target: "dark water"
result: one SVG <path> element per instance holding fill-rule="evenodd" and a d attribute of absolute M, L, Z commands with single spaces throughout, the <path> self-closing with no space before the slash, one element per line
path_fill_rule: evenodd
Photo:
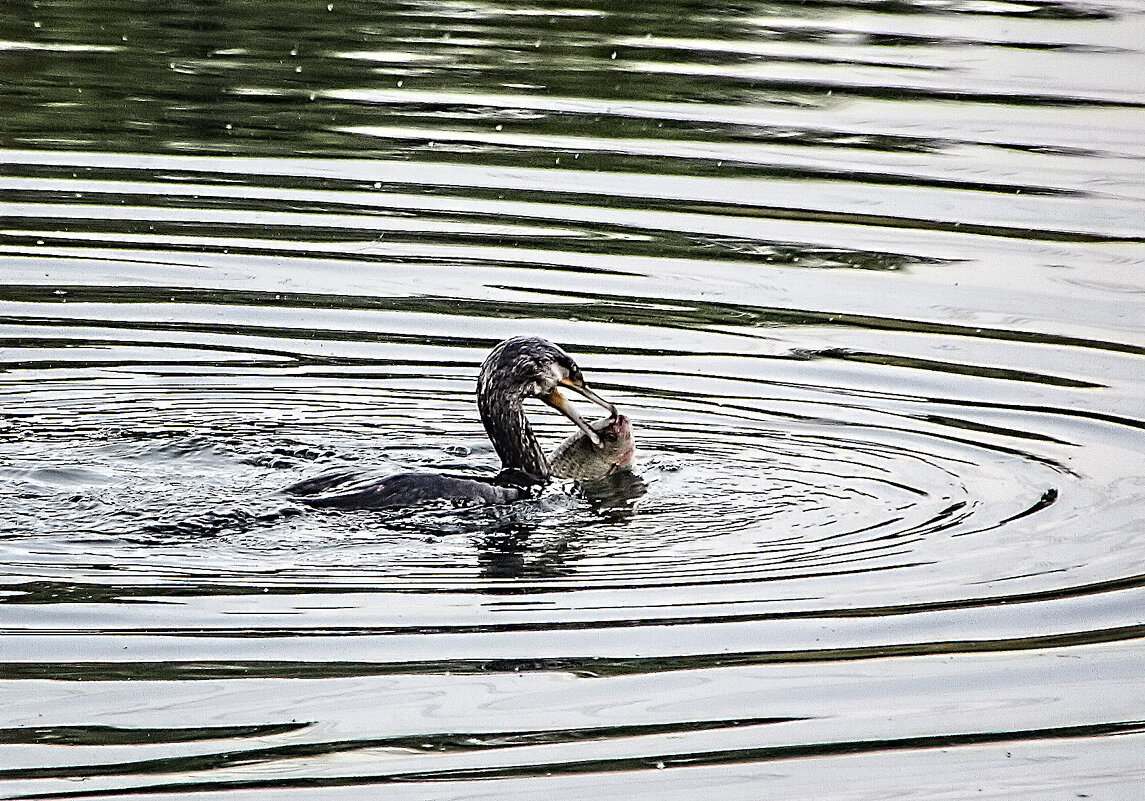
<path fill-rule="evenodd" d="M 1145 407 L 1145 14 L 1132 2 L 890 2 L 495 4 L 475 2 L 42 2 L 9 4 L 0 20 L 0 785 L 4 797 L 619 799 L 1138 798 L 1145 779 Z M 298 509 L 274 490 L 333 465 L 491 473 L 497 464 L 472 402 L 476 367 L 496 340 L 527 332 L 559 341 L 635 422 L 644 495 L 623 486 L 593 497 L 566 485 L 511 507 L 346 514 Z M 550 447 L 571 429 L 539 403 L 530 416 Z"/>

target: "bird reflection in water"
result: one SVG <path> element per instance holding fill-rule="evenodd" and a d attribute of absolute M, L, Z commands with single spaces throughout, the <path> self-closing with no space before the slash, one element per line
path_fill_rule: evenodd
<path fill-rule="evenodd" d="M 604 477 L 576 483 L 572 492 L 589 504 L 593 517 L 579 526 L 555 532 L 543 523 L 543 516 L 516 514 L 510 509 L 494 523 L 485 523 L 476 542 L 482 578 L 502 579 L 548 579 L 570 577 L 576 573 L 576 563 L 582 558 L 589 543 L 617 537 L 616 525 L 624 523 L 635 515 L 634 502 L 647 492 L 647 485 L 639 475 L 626 469 L 616 471 Z"/>

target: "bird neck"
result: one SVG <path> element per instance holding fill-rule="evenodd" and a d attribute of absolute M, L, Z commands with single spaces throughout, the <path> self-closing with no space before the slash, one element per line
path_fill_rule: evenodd
<path fill-rule="evenodd" d="M 518 470 L 542 480 L 547 480 L 551 474 L 548 461 L 524 413 L 522 399 L 493 398 L 486 394 L 479 394 L 478 401 L 480 415 L 486 431 L 502 463 L 503 470 Z"/>

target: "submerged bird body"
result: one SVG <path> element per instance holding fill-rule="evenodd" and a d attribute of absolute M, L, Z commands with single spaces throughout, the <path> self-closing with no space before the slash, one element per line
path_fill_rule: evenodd
<path fill-rule="evenodd" d="M 527 496 L 531 489 L 525 486 L 499 485 L 492 482 L 426 472 L 411 472 L 384 475 L 371 474 L 341 475 L 324 475 L 292 485 L 287 491 L 312 507 L 343 509 L 382 509 L 412 506 L 437 501 L 445 501 L 460 505 L 480 505 L 510 503 Z"/>
<path fill-rule="evenodd" d="M 383 475 L 376 471 L 347 468 L 331 471 L 286 487 L 284 491 L 310 506 L 345 509 L 384 509 L 441 501 L 464 505 L 508 503 L 530 495 L 547 482 L 552 474 L 548 460 L 540 446 L 524 412 L 524 402 L 533 397 L 560 411 L 582 430 L 584 438 L 598 448 L 603 444 L 597 432 L 567 403 L 559 388 L 571 389 L 617 416 L 616 408 L 585 386 L 581 371 L 569 355 L 552 343 L 536 337 L 514 337 L 498 344 L 482 364 L 477 383 L 477 401 L 482 422 L 502 463 L 502 471 L 487 480 L 418 472 Z"/>

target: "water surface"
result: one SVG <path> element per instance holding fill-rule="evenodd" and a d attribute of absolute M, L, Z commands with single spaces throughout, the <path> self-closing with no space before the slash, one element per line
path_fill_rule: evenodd
<path fill-rule="evenodd" d="M 1145 777 L 1144 744 L 1145 397 L 1145 153 L 1144 16 L 1133 3 L 975 2 L 503 5 L 476 2 L 170 3 L 142 14 L 136 4 L 47 0 L 5 15 L 0 28 L 0 793 L 9 798 L 696 798 L 1134 798 Z M 276 490 L 328 467 L 355 465 L 490 475 L 498 465 L 472 401 L 477 367 L 495 342 L 515 334 L 543 335 L 568 349 L 593 385 L 635 420 L 639 477 L 597 494 L 559 483 L 536 499 L 506 507 L 341 513 L 300 508 Z M 569 434 L 567 422 L 538 403 L 529 413 L 547 447 Z"/>

